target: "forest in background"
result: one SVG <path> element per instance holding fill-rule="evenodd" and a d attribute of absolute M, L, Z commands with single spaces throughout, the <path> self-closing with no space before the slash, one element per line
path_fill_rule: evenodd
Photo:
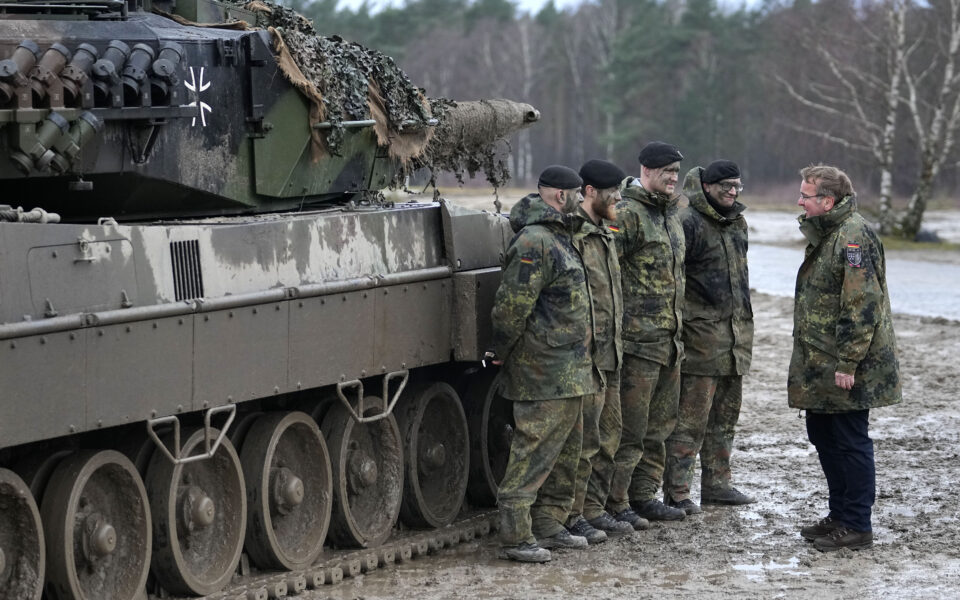
<path fill-rule="evenodd" d="M 407 0 L 397 7 L 339 9 L 337 0 L 284 0 L 312 20 L 319 33 L 362 43 L 390 55 L 428 95 L 461 100 L 502 97 L 531 103 L 541 111 L 541 122 L 510 139 L 513 185 L 530 186 L 542 168 L 555 162 L 577 167 L 589 158 L 607 158 L 636 174 L 638 148 L 655 138 L 678 145 L 686 157 L 682 169 L 723 157 L 739 162 L 749 191 L 795 189 L 801 166 L 821 162 L 838 165 L 850 173 L 865 210 L 873 212 L 885 232 L 915 237 L 928 203 L 957 207 L 960 190 L 960 155 L 955 141 L 960 129 L 960 0 L 765 0 L 753 8 L 721 8 L 715 0 L 591 0 L 561 11 L 551 1 L 533 15 L 520 10 L 509 0 Z"/>

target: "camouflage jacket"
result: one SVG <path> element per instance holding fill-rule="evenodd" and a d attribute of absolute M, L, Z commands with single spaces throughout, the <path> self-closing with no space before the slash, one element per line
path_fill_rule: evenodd
<path fill-rule="evenodd" d="M 681 369 L 683 373 L 707 376 L 744 375 L 749 371 L 754 331 L 747 262 L 748 228 L 742 212 L 746 207 L 739 202 L 734 203 L 729 216 L 723 216 L 710 204 L 701 185 L 702 167 L 695 167 L 687 173 L 684 183 L 684 192 L 690 203 L 679 210 L 685 237 L 685 292 L 682 337 L 684 343 L 685 359 Z"/>
<path fill-rule="evenodd" d="M 685 242 L 677 204 L 678 199 L 651 193 L 640 186 L 638 178 L 628 177 L 621 184 L 623 199 L 617 205 L 617 223 L 610 228 L 615 234 L 620 262 L 624 303 L 623 344 L 624 352 L 665 365 L 675 365 L 683 356 L 683 344 L 680 338 L 684 289 L 683 263 Z"/>
<path fill-rule="evenodd" d="M 600 372 L 619 370 L 622 360 L 622 336 L 623 302 L 620 268 L 613 233 L 607 228 L 612 224 L 605 219 L 597 226 L 580 207 L 573 217 L 574 221 L 573 243 L 582 257 L 593 304 L 593 353 L 594 364 Z"/>
<path fill-rule="evenodd" d="M 510 214 L 511 225 L 516 233 L 507 250 L 501 283 L 496 293 L 492 311 L 494 352 L 504 361 L 505 385 L 503 395 L 510 400 L 523 401 L 563 398 L 595 393 L 599 387 L 592 363 L 592 304 L 581 257 L 573 243 L 569 219 L 545 203 L 538 194 L 530 194 L 516 204 Z"/>
<path fill-rule="evenodd" d="M 788 399 L 790 407 L 830 413 L 854 411 L 898 403 L 901 399 L 901 383 L 888 292 L 885 279 L 885 262 L 882 244 L 857 210 L 855 198 L 846 197 L 825 215 L 811 218 L 800 217 L 801 229 L 808 241 L 806 256 L 797 276 L 794 316 L 794 346 L 788 376 Z M 835 372 L 855 375 L 853 390 L 846 391 L 835 385 Z"/>

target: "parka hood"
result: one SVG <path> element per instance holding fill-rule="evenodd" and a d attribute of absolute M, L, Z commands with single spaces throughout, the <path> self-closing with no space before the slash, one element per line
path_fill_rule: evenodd
<path fill-rule="evenodd" d="M 671 198 L 664 194 L 656 192 L 651 192 L 642 187 L 638 177 L 628 176 L 621 184 L 620 190 L 623 198 L 634 200 L 663 209 L 676 206 L 680 198 L 679 194 Z"/>
<path fill-rule="evenodd" d="M 683 185 L 683 193 L 688 199 L 691 206 L 704 215 L 721 223 L 730 222 L 740 218 L 746 206 L 737 200 L 732 206 L 729 216 L 724 216 L 713 207 L 707 198 L 702 186 L 702 176 L 704 169 L 698 166 L 693 168 L 686 174 Z"/>
<path fill-rule="evenodd" d="M 556 223 L 565 227 L 568 221 L 565 215 L 547 204 L 538 193 L 533 193 L 526 196 L 516 203 L 511 210 L 509 220 L 512 228 L 515 233 L 520 231 L 525 226 L 538 223 Z"/>

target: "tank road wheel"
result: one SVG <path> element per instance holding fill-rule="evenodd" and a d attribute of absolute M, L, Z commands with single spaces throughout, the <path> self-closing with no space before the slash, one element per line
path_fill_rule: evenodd
<path fill-rule="evenodd" d="M 50 598 L 77 600 L 131 600 L 142 597 L 149 567 L 151 548 L 150 511 L 143 482 L 133 463 L 121 453 L 111 450 L 83 450 L 63 460 L 50 477 L 41 506 L 41 514 L 47 536 L 48 581 L 47 594 Z"/>
<path fill-rule="evenodd" d="M 40 600 L 45 574 L 45 555 L 44 538 L 40 515 L 37 505 L 26 483 L 10 470 L 0 468 L 0 600 Z"/>
<path fill-rule="evenodd" d="M 399 430 L 393 415 L 377 421 L 363 424 L 356 423 L 342 404 L 337 403 L 329 408 L 321 427 L 328 444 L 333 474 L 334 499 L 330 538 L 341 546 L 360 547 L 377 546 L 389 536 L 399 513 L 403 489 L 403 468 L 402 445 Z M 378 409 L 368 409 L 364 416 L 371 416 Z M 374 397 L 365 401 L 372 405 L 377 401 Z"/>
<path fill-rule="evenodd" d="M 417 386 L 407 392 L 396 410 L 397 421 L 402 435 L 405 467 L 403 501 L 401 507 L 401 519 L 411 527 L 426 528 L 438 528 L 452 523 L 458 514 L 463 502 L 467 484 L 469 455 L 469 436 L 466 418 L 458 394 L 449 384 L 439 382 Z"/>
<path fill-rule="evenodd" d="M 496 504 L 498 487 L 505 474 L 514 430 L 512 402 L 499 395 L 503 377 L 497 371 L 483 370 L 469 378 L 464 395 L 470 429 L 470 473 L 468 493 L 473 502 L 482 506 L 492 506 Z"/>
<path fill-rule="evenodd" d="M 246 519 L 246 500 L 242 470 L 236 451 L 228 439 L 224 439 L 213 457 L 196 462 L 175 465 L 160 451 L 154 453 L 147 471 L 146 484 L 151 503 L 155 547 L 151 569 L 158 582 L 170 593 L 205 595 L 218 591 L 228 583 L 239 562 L 244 539 Z M 205 451 L 204 430 L 188 430 L 183 431 L 182 456 L 198 455 Z M 211 441 L 220 434 L 216 429 L 210 428 Z M 163 441 L 172 448 L 172 435 Z"/>
<path fill-rule="evenodd" d="M 331 517 L 332 483 L 330 460 L 323 438 L 315 421 L 303 412 L 265 414 L 251 425 L 239 454 L 247 487 L 248 514 L 245 546 L 252 560 L 260 567 L 293 570 L 302 569 L 312 564 L 322 550 Z"/>

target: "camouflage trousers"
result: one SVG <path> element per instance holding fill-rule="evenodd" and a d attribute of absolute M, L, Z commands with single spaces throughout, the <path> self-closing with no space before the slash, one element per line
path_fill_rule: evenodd
<path fill-rule="evenodd" d="M 674 429 L 677 419 L 680 373 L 679 363 L 675 366 L 666 366 L 633 355 L 625 354 L 621 376 L 620 398 L 623 423 L 621 441 L 615 456 L 615 468 L 607 504 L 614 514 L 629 507 L 629 501 L 642 501 L 654 498 L 659 491 L 664 468 L 665 452 L 664 442 Z"/>
<path fill-rule="evenodd" d="M 582 404 L 589 396 L 533 401 L 518 401 L 513 403 L 515 426 L 506 472 L 498 490 L 501 543 L 506 546 L 514 546 L 522 542 L 534 543 L 537 537 L 551 536 L 562 530 L 573 503 L 574 487 L 582 440 Z"/>
<path fill-rule="evenodd" d="M 742 400 L 742 376 L 710 376 L 682 375 L 677 426 L 666 442 L 666 465 L 663 488 L 665 497 L 678 501 L 690 498 L 690 489 L 694 473 L 696 455 L 700 453 L 701 467 L 701 494 L 706 490 L 723 490 L 731 487 L 730 457 Z"/>
<path fill-rule="evenodd" d="M 569 516 L 574 517 L 582 515 L 588 519 L 597 518 L 604 510 L 614 470 L 614 457 L 620 442 L 622 423 L 620 404 L 620 372 L 605 371 L 606 388 L 589 398 L 585 397 L 583 407 L 583 441 L 576 481 L 573 507 Z"/>

